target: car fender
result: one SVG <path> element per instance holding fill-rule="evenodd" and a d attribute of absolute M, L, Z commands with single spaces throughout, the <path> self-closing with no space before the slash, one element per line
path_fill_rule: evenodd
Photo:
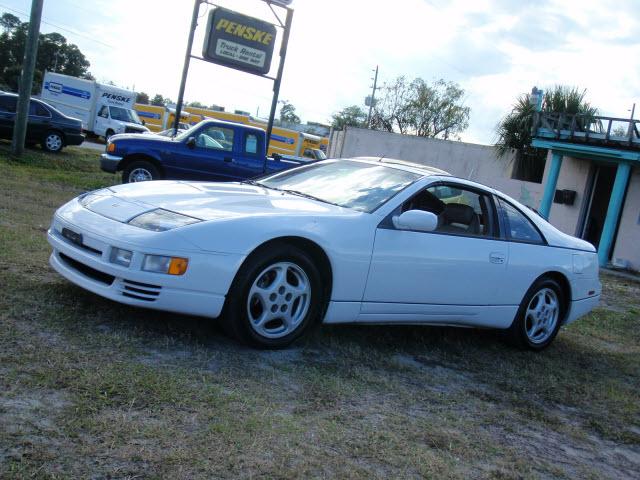
<path fill-rule="evenodd" d="M 269 216 L 223 219 L 200 223 L 181 228 L 178 233 L 191 243 L 206 251 L 237 254 L 248 256 L 259 247 L 271 241 L 288 237 L 297 237 L 313 242 L 323 250 L 329 260 L 333 274 L 332 301 L 361 301 L 366 284 L 378 219 L 374 216 L 353 212 L 356 214 L 333 217 L 317 217 L 302 215 L 273 218 Z"/>

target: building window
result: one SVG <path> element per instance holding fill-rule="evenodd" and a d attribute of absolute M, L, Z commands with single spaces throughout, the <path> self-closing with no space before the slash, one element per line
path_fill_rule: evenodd
<path fill-rule="evenodd" d="M 546 162 L 546 150 L 539 151 L 536 148 L 534 152 L 525 152 L 517 151 L 515 158 L 511 177 L 512 179 L 538 183 L 542 183 Z"/>

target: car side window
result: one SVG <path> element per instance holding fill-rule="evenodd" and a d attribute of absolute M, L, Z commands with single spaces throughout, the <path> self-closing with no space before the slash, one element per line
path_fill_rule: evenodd
<path fill-rule="evenodd" d="M 11 113 L 15 113 L 17 105 L 17 98 L 9 96 L 0 96 L 0 111 Z"/>
<path fill-rule="evenodd" d="M 257 135 L 248 133 L 245 136 L 245 153 L 254 155 L 257 154 L 258 148 L 258 140 Z"/>
<path fill-rule="evenodd" d="M 48 117 L 51 115 L 50 114 L 47 109 L 40 104 L 40 103 L 32 101 L 30 101 L 29 108 L 29 115 L 36 116 L 44 117 Z"/>
<path fill-rule="evenodd" d="M 434 232 L 471 236 L 488 237 L 493 235 L 491 220 L 491 201 L 489 196 L 461 186 L 451 185 L 436 185 L 423 190 L 402 205 L 402 211 L 415 210 L 421 210 L 433 213 L 438 217 L 438 225 Z"/>
<path fill-rule="evenodd" d="M 543 244 L 544 240 L 538 230 L 528 218 L 515 207 L 502 199 L 498 199 L 501 208 L 500 211 L 506 230 L 506 235 L 509 240 L 533 243 Z"/>
<path fill-rule="evenodd" d="M 196 138 L 196 146 L 209 149 L 219 150 L 231 152 L 233 149 L 233 145 L 234 133 L 233 129 L 226 128 L 215 126 L 211 126 L 200 131 Z"/>

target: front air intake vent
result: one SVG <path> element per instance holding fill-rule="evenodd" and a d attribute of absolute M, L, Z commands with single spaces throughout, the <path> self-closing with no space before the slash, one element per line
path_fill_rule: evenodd
<path fill-rule="evenodd" d="M 122 287 L 121 294 L 126 297 L 146 301 L 155 301 L 159 295 L 162 288 L 161 286 L 139 282 L 123 279 L 122 282 Z"/>

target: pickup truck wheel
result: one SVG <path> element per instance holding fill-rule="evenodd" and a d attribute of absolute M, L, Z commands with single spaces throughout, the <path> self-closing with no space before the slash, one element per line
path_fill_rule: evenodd
<path fill-rule="evenodd" d="M 157 180 L 161 178 L 161 176 L 155 165 L 147 161 L 136 161 L 131 163 L 123 170 L 122 179 L 122 183 L 129 183 L 146 181 Z"/>
<path fill-rule="evenodd" d="M 221 324 L 229 334 L 242 342 L 258 348 L 274 349 L 286 347 L 305 333 L 320 316 L 324 300 L 323 295 L 321 276 L 311 257 L 305 252 L 291 245 L 276 245 L 268 250 L 256 252 L 247 259 L 234 279 L 226 300 Z"/>
<path fill-rule="evenodd" d="M 61 151 L 64 145 L 64 141 L 63 136 L 59 132 L 53 131 L 48 131 L 44 136 L 41 144 L 44 150 L 53 153 L 57 153 Z"/>

